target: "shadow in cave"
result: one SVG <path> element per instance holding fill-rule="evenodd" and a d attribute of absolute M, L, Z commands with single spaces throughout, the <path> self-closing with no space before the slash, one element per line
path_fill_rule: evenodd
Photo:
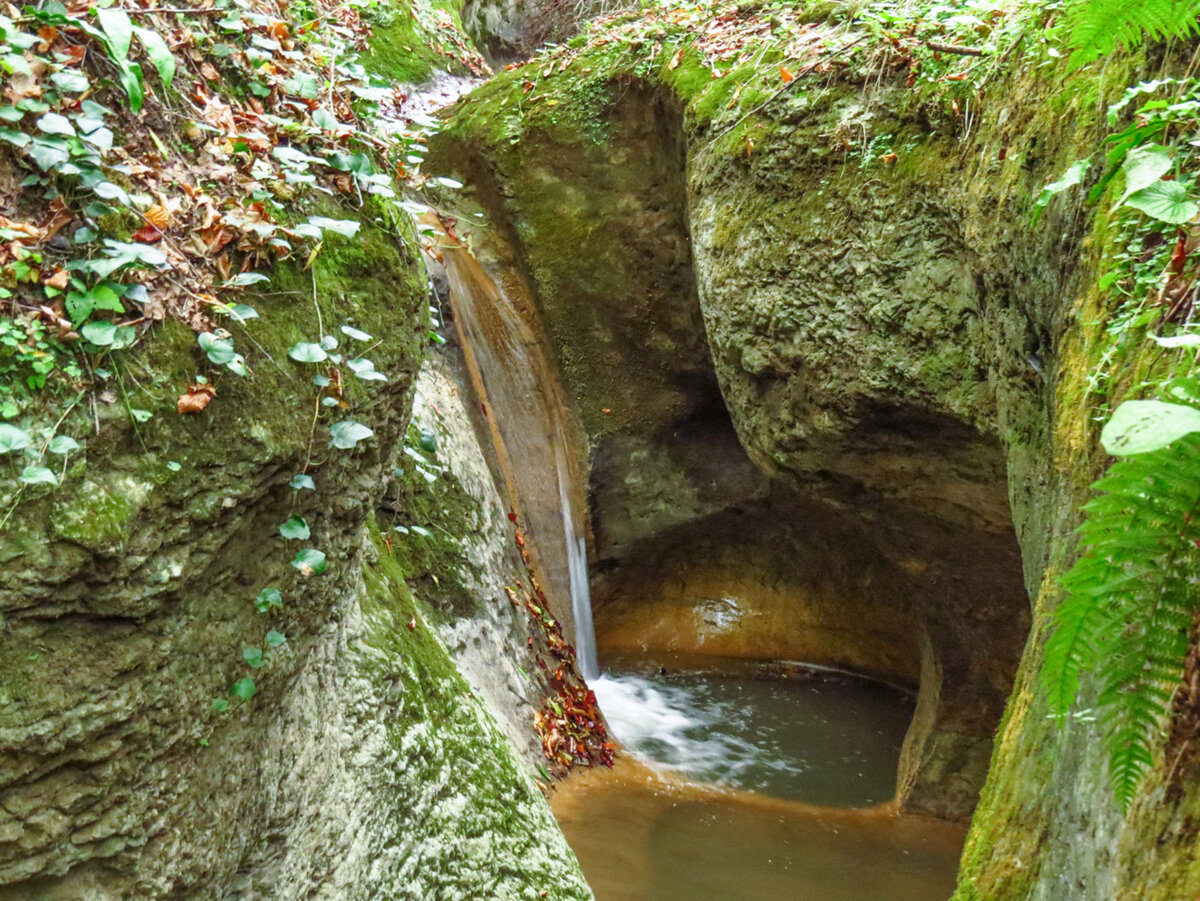
<path fill-rule="evenodd" d="M 896 459 L 919 452 L 921 472 L 940 467 L 971 484 L 970 493 L 936 497 L 936 486 L 907 485 L 904 497 L 890 497 L 848 475 L 821 470 L 802 478 L 764 475 L 743 450 L 714 380 L 703 403 L 695 404 L 686 418 L 650 435 L 616 434 L 601 441 L 594 454 L 589 489 L 594 539 L 592 599 L 601 658 L 636 655 L 647 658 L 697 654 L 759 660 L 795 660 L 840 668 L 915 688 L 919 699 L 900 763 L 899 797 L 904 807 L 955 819 L 969 817 L 986 773 L 993 740 L 1028 628 L 1028 601 L 1022 579 L 1020 552 L 1011 525 L 997 522 L 997 506 L 1006 510 L 1002 449 L 965 424 L 912 408 L 875 409 L 863 418 L 858 449 Z M 962 470 L 963 455 L 977 464 L 973 471 Z"/>

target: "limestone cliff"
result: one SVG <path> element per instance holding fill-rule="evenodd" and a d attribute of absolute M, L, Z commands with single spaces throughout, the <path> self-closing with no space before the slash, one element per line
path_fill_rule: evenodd
<path fill-rule="evenodd" d="M 502 592 L 521 566 L 512 532 L 443 361 L 424 370 L 419 427 L 409 428 L 415 387 L 430 346 L 429 288 L 417 236 L 377 160 L 337 144 L 377 110 L 344 89 L 348 78 L 368 97 L 394 96 L 357 66 L 343 66 L 319 96 L 305 63 L 327 50 L 304 39 L 302 24 L 256 14 L 225 16 L 221 36 L 163 25 L 179 57 L 173 85 L 151 29 L 137 31 L 146 67 L 135 70 L 111 49 L 128 19 L 113 11 L 93 51 L 111 54 L 129 77 L 119 89 L 150 94 L 146 114 L 119 114 L 94 102 L 127 100 L 110 84 L 80 105 L 89 72 L 35 59 L 27 92 L 57 106 L 40 131 L 71 129 L 72 169 L 48 151 L 33 158 L 6 150 L 0 165 L 6 187 L 44 162 L 31 184 L 63 187 L 54 231 L 8 228 L 45 210 L 23 194 L 5 196 L 5 327 L 40 334 L 42 316 L 59 318 L 61 374 L 28 383 L 9 349 L 4 357 L 6 462 L 52 460 L 57 471 L 23 483 L 5 466 L 0 553 L 0 897 L 8 899 L 227 898 L 585 899 L 592 897 L 533 777 L 541 754 L 532 723 L 545 685 L 532 661 L 533 628 Z M 372 64 L 395 83 L 430 70 L 428 57 L 397 66 L 394 19 L 377 22 L 381 47 Z M 274 80 L 246 94 L 238 63 L 275 54 Z M 95 38 L 84 19 L 64 16 L 44 40 Z M 50 282 L 109 305 L 93 320 Z M 343 9 L 337 32 L 368 40 L 370 25 Z M 432 25 L 403 5 L 390 10 L 410 35 Z M 179 125 L 161 99 L 188 104 L 200 124 Z M 22 292 L 35 290 L 47 305 L 29 314 Z M 369 149 L 387 145 L 376 133 L 355 132 Z M 205 58 L 200 51 L 223 37 L 222 52 Z M 449 431 L 428 412 L 435 396 Z M 152 164 L 132 163 L 121 142 Z M 441 446 L 422 450 L 420 429 Z M 52 435 L 64 454 L 46 457 Z M 5 18 L 5 41 L 21 40 Z M 71 182 L 87 166 L 93 182 Z"/>
<path fill-rule="evenodd" d="M 924 84 L 913 87 L 916 50 L 852 24 L 829 3 L 790 22 L 741 6 L 712 23 L 686 8 L 611 22 L 495 81 L 462 102 L 438 140 L 436 162 L 469 181 L 535 287 L 537 304 L 590 437 L 598 630 L 602 647 L 804 657 L 889 675 L 920 686 L 919 707 L 902 763 L 901 800 L 911 807 L 965 818 L 988 777 L 965 851 L 959 899 L 1176 899 L 1196 893 L 1192 816 L 1199 793 L 1190 778 L 1166 802 L 1160 772 L 1124 822 L 1114 809 L 1097 743 L 1085 721 L 1056 726 L 1031 692 L 1059 574 L 1073 557 L 1078 510 L 1099 463 L 1084 385 L 1112 307 L 1094 287 L 1112 238 L 1104 217 L 1073 198 L 1057 201 L 1035 227 L 1031 215 L 1039 189 L 1097 146 L 1107 131 L 1101 112 L 1140 72 L 1140 59 L 1113 60 L 1102 83 L 1061 91 L 1059 69 L 1018 37 L 992 68 L 975 68 L 952 55 L 922 58 Z"/>

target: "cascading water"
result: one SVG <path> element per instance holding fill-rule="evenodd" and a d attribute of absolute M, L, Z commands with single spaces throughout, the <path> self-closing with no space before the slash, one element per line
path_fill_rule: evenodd
<path fill-rule="evenodd" d="M 577 662 L 582 677 L 592 680 L 598 673 L 590 597 L 584 524 L 572 454 L 572 425 L 553 365 L 545 353 L 545 343 L 503 289 L 465 248 L 456 245 L 442 248 L 451 301 L 468 369 L 483 407 L 513 510 L 523 524 L 535 569 L 549 598 L 562 604 L 569 599 Z"/>
<path fill-rule="evenodd" d="M 576 511 L 569 489 L 569 471 L 564 444 L 559 444 L 556 455 L 556 466 L 560 492 L 564 541 L 566 549 L 571 602 L 575 628 L 575 645 L 577 665 L 584 679 L 590 681 L 596 679 L 599 674 L 591 601 L 585 537 L 576 532 L 576 522 L 581 520 Z"/>

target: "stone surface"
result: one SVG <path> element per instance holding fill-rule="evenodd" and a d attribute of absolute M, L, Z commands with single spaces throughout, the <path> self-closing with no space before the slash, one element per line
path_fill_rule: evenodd
<path fill-rule="evenodd" d="M 733 512 L 763 490 L 737 468 L 728 494 L 694 483 L 696 453 L 683 453 L 675 433 L 693 414 L 672 396 L 670 376 L 652 378 L 608 353 L 605 331 L 583 327 L 606 297 L 628 305 L 631 285 L 661 286 L 665 274 L 692 265 L 696 295 L 680 284 L 657 296 L 643 320 L 680 322 L 670 339 L 695 327 L 683 314 L 696 302 L 720 389 L 741 446 L 773 485 L 783 484 L 870 534 L 880 557 L 890 530 L 923 545 L 906 576 L 966 568 L 958 600 L 975 607 L 970 575 L 1000 564 L 1018 539 L 1024 586 L 1035 603 L 1027 642 L 1028 603 L 1017 590 L 971 626 L 951 604 L 921 599 L 930 640 L 950 622 L 968 630 L 969 668 L 948 662 L 934 641 L 911 643 L 899 676 L 918 671 L 922 694 L 905 759 L 929 790 L 922 802 L 932 809 L 977 788 L 1000 705 L 989 702 L 989 726 L 964 732 L 938 726 L 954 709 L 947 694 L 983 701 L 983 685 L 1008 684 L 1023 653 L 964 854 L 957 901 L 1177 900 L 1200 892 L 1195 839 L 1200 792 L 1193 766 L 1184 765 L 1169 793 L 1163 783 L 1171 762 L 1161 758 L 1127 818 L 1118 816 L 1105 781 L 1102 745 L 1086 716 L 1056 725 L 1032 690 L 1057 592 L 1055 580 L 1072 562 L 1079 506 L 1102 465 L 1086 385 L 1113 305 L 1094 286 L 1116 241 L 1105 220 L 1068 195 L 1055 201 L 1035 228 L 1029 218 L 1038 191 L 1101 144 L 1105 105 L 1151 70 L 1136 56 L 1109 59 L 1102 83 L 1083 75 L 1065 92 L 1053 67 L 1027 63 L 1019 51 L 971 104 L 971 122 L 919 100 L 884 68 L 859 78 L 852 69 L 777 92 L 777 63 L 745 67 L 717 82 L 688 55 L 674 61 L 648 39 L 640 48 L 595 46 L 536 85 L 535 102 L 519 103 L 525 72 L 502 77 L 462 105 L 443 142 L 527 261 L 545 320 L 576 323 L 551 330 L 564 358 L 579 361 L 565 370 L 593 440 L 595 543 L 612 586 L 611 640 L 623 646 L 732 642 L 733 607 L 723 600 L 749 585 L 773 626 L 753 636 L 794 635 L 813 594 L 787 588 L 788 603 L 773 600 L 773 569 L 755 565 L 740 583 L 720 585 L 700 563 L 748 542 Z M 606 195 L 616 196 L 624 224 L 650 220 L 693 247 L 673 270 L 604 218 Z M 604 270 L 573 265 L 541 196 L 591 211 L 595 229 L 564 229 Z M 835 622 L 842 657 L 875 653 L 843 618 Z M 580 95 L 605 98 L 576 122 L 558 110 Z M 879 603 L 856 593 L 823 609 L 875 612 Z M 681 351 L 664 371 L 699 372 L 699 356 Z M 880 141 L 897 150 L 894 166 L 867 157 Z M 715 516 L 735 537 L 723 546 L 705 522 Z M 654 409 L 661 429 L 646 428 L 631 410 Z M 644 589 L 623 579 L 622 566 L 648 580 Z M 821 545 L 803 534 L 796 553 Z M 649 353 L 662 328 L 636 352 Z"/>
<path fill-rule="evenodd" d="M 399 560 L 368 524 L 400 454 L 425 337 L 426 279 L 406 235 L 366 221 L 355 241 L 328 240 L 312 271 L 278 270 L 252 329 L 251 379 L 221 378 L 217 397 L 200 417 L 176 414 L 175 398 L 203 364 L 192 334 L 170 322 L 123 361 L 132 403 L 155 414 L 135 432 L 120 405 L 98 407 L 100 433 L 91 435 L 89 415 L 68 419 L 62 428 L 87 443 L 60 488 L 24 495 L 0 540 L 0 607 L 5 635 L 0 647 L 0 897 L 18 899 L 133 898 L 589 898 L 589 893 L 524 760 L 459 674 L 437 633 L 437 610 L 413 600 Z M 347 385 L 348 414 L 375 431 L 352 451 L 329 448 L 325 420 L 313 427 L 312 368 L 287 360 L 287 347 L 318 335 L 316 312 L 288 295 L 315 293 L 327 331 L 345 321 L 384 337 L 371 356 L 390 381 Z M 327 555 L 328 570 L 306 577 L 288 563 L 301 546 L 316 546 Z M 280 538 L 277 528 L 293 511 L 307 518 L 313 537 L 304 543 Z M 268 585 L 282 590 L 283 606 L 259 614 L 252 599 Z M 231 682 L 253 676 L 258 692 L 246 703 L 229 697 Z M 293 493 L 288 480 L 307 466 L 318 490 Z M 244 647 L 267 649 L 267 665 L 254 669 L 242 660 Z M 284 632 L 287 642 L 268 650 L 266 630 Z M 477 603 L 491 604 L 508 602 L 489 593 Z M 212 698 L 226 699 L 230 709 L 214 710 Z"/>

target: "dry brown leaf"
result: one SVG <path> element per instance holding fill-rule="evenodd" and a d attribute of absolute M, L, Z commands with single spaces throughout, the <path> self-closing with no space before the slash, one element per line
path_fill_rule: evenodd
<path fill-rule="evenodd" d="M 43 283 L 47 286 L 61 290 L 65 290 L 69 283 L 69 273 L 64 269 L 59 269 L 54 274 L 47 278 L 45 278 Z"/>
<path fill-rule="evenodd" d="M 216 390 L 213 386 L 207 384 L 194 384 L 190 385 L 187 393 L 179 396 L 177 403 L 177 411 L 181 414 L 198 413 L 204 410 L 216 395 Z"/>

